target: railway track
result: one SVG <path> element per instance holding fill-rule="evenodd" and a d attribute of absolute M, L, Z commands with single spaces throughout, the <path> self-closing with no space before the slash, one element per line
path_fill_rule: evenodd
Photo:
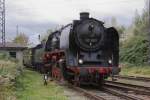
<path fill-rule="evenodd" d="M 107 87 L 103 87 L 104 91 L 111 94 L 116 96 L 122 98 L 121 100 L 123 99 L 128 100 L 143 100 L 145 99 L 139 98 L 136 96 L 131 95 L 126 93 L 124 93 L 121 91 L 115 90 Z"/>
<path fill-rule="evenodd" d="M 99 88 L 93 89 L 77 87 L 72 85 L 69 85 L 69 87 L 77 91 L 85 96 L 89 98 L 89 100 L 145 100 L 140 98 L 139 98 L 135 96 L 124 93 L 117 90 L 111 89 L 113 88 L 106 87 L 104 86 L 101 91 Z"/>
<path fill-rule="evenodd" d="M 137 81 L 150 82 L 150 78 L 146 77 L 142 77 L 130 76 L 126 76 L 118 75 L 113 77 L 116 77 L 114 78 L 123 79 L 133 80 Z"/>
<path fill-rule="evenodd" d="M 132 92 L 138 94 L 150 96 L 150 87 L 146 87 L 137 85 L 130 84 L 117 82 L 110 81 L 106 81 L 104 85 L 105 87 L 116 88 L 114 89 L 119 89 L 123 90 L 127 92 Z"/>
<path fill-rule="evenodd" d="M 110 81 L 106 81 L 103 87 L 101 88 L 99 88 L 99 86 L 95 84 L 93 84 L 91 88 L 91 86 L 88 86 L 88 88 L 84 87 L 80 86 L 82 87 L 77 87 L 71 84 L 67 83 L 66 82 L 64 86 L 66 86 L 73 90 L 74 92 L 74 90 L 81 95 L 82 95 L 88 98 L 88 99 L 85 100 L 89 100 L 150 100 L 150 99 L 144 99 L 143 96 L 143 95 L 147 98 L 149 98 L 150 96 L 150 87 L 146 87 L 134 85 L 123 83 L 116 82 Z M 59 84 L 60 84 L 60 82 L 56 82 Z"/>
<path fill-rule="evenodd" d="M 82 88 L 71 85 L 69 85 L 69 87 L 81 93 L 85 96 L 89 98 L 91 100 L 106 100 L 104 97 L 100 96 L 98 96 L 92 93 L 85 89 L 82 89 Z"/>

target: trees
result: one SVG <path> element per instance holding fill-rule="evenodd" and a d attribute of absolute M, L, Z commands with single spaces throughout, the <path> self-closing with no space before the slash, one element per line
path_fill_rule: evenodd
<path fill-rule="evenodd" d="M 29 37 L 25 34 L 23 33 L 21 33 L 15 37 L 13 41 L 15 43 L 19 43 L 19 44 L 27 46 L 29 41 Z"/>
<path fill-rule="evenodd" d="M 121 25 L 117 23 L 117 19 L 114 17 L 112 17 L 110 22 L 111 26 L 115 27 L 118 31 L 120 38 L 124 38 L 123 35 L 125 34 L 126 28 L 124 25 Z"/>
<path fill-rule="evenodd" d="M 135 16 L 133 20 L 132 27 L 133 35 L 132 37 L 128 37 L 128 38 L 125 42 L 124 41 L 122 46 L 121 44 L 120 51 L 120 60 L 123 62 L 132 63 L 130 64 L 139 65 L 148 64 L 149 56 L 148 57 L 149 50 L 149 46 L 148 33 L 149 27 L 148 12 L 148 8 L 147 6 L 144 10 L 143 8 L 143 13 L 140 15 L 136 10 L 135 15 Z"/>
<path fill-rule="evenodd" d="M 111 20 L 111 25 L 115 27 L 119 26 L 118 25 L 117 20 L 115 17 L 112 17 Z"/>
<path fill-rule="evenodd" d="M 133 32 L 135 35 L 147 35 L 149 28 L 149 22 L 148 18 L 149 20 L 148 11 L 148 7 L 144 7 L 146 8 L 144 9 L 143 10 L 142 16 L 141 14 L 140 16 L 136 10 L 135 15 L 133 22 L 134 27 Z"/>
<path fill-rule="evenodd" d="M 130 38 L 122 45 L 121 44 L 120 51 L 120 58 L 121 62 L 126 62 L 136 65 L 142 65 L 147 63 L 148 61 L 148 48 L 149 44 L 147 38 L 139 35 L 135 36 L 134 36 Z"/>
<path fill-rule="evenodd" d="M 47 34 L 42 35 L 41 39 L 39 40 L 43 43 L 45 43 L 47 40 L 50 34 L 53 32 L 52 29 L 48 29 L 46 33 Z"/>

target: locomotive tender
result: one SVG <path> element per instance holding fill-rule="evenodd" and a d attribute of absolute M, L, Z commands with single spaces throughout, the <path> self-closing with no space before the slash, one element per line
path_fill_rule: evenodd
<path fill-rule="evenodd" d="M 42 73 L 44 72 L 44 68 L 43 70 L 44 66 L 43 68 L 44 63 L 43 62 L 44 48 L 44 43 L 42 43 L 35 46 L 36 47 L 29 48 L 25 50 L 24 50 L 23 54 L 24 52 L 23 56 L 24 54 L 23 58 L 23 62 L 24 66 L 28 67 L 26 68 L 31 68 Z"/>
<path fill-rule="evenodd" d="M 118 65 L 119 61 L 119 37 L 118 33 L 116 29 L 112 27 L 108 28 L 104 27 L 104 23 L 103 22 L 93 18 L 89 18 L 89 13 L 85 12 L 81 12 L 83 13 L 80 13 L 80 20 L 74 20 L 73 22 L 50 34 L 46 43 L 45 48 L 44 62 L 45 66 L 44 67 L 46 72 L 50 72 L 50 76 L 53 78 L 60 79 L 64 79 L 79 85 L 79 84 L 84 83 L 101 83 L 103 79 L 104 79 L 110 76 L 110 75 L 114 75 L 119 73 L 120 69 Z"/>

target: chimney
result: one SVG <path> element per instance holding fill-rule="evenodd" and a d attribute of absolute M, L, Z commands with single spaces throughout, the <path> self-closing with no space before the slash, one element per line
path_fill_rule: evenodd
<path fill-rule="evenodd" d="M 87 12 L 81 12 L 80 15 L 80 20 L 84 20 L 89 18 L 89 13 Z"/>

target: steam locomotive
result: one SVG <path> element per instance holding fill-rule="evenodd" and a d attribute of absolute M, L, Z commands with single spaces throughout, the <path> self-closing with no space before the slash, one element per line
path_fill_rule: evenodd
<path fill-rule="evenodd" d="M 120 70 L 119 65 L 118 67 L 119 59 L 119 36 L 117 30 L 113 27 L 105 28 L 103 22 L 93 18 L 90 18 L 88 12 L 83 12 L 79 14 L 81 15 L 79 20 L 75 20 L 71 23 L 50 34 L 47 41 L 46 42 L 45 47 L 45 51 L 43 59 L 45 73 L 50 73 L 49 75 L 53 78 L 59 80 L 66 80 L 70 82 L 72 82 L 77 85 L 91 83 L 96 83 L 100 84 L 104 79 L 112 75 L 118 74 Z"/>

